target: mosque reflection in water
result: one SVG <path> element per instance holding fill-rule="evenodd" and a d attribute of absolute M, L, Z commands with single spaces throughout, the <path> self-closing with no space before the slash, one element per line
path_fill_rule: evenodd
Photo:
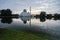
<path fill-rule="evenodd" d="M 54 20 L 60 20 L 60 14 L 53 14 L 55 15 L 49 14 L 45 14 L 47 13 L 43 11 L 38 15 L 33 16 L 30 14 L 26 15 L 28 16 L 24 15 L 26 16 L 21 15 L 23 16 L 16 14 L 12 14 L 12 11 L 9 9 L 4 10 L 4 9 L 0 11 L 0 15 L 1 23 L 6 23 L 10 24 L 14 21 L 12 19 L 16 18 L 15 19 L 21 18 L 21 19 L 25 25 L 27 22 L 27 21 L 31 21 L 31 19 L 36 18 L 36 19 L 40 19 L 40 22 L 45 22 L 47 20 L 45 19 Z M 27 12 L 24 8 L 23 12 L 26 13 Z M 21 14 L 23 14 L 22 12 Z M 29 13 L 29 12 L 28 11 L 28 13 Z M 29 17 L 29 15 L 30 15 L 30 16 Z"/>

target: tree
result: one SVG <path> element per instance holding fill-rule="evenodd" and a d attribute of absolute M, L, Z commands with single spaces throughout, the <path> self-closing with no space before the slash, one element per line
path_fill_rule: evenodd
<path fill-rule="evenodd" d="M 45 18 L 46 16 L 46 12 L 42 11 L 40 15 L 40 18 Z"/>
<path fill-rule="evenodd" d="M 52 19 L 52 14 L 47 14 L 46 18 L 48 19 Z"/>
<path fill-rule="evenodd" d="M 2 9 L 4 10 L 1 10 L 1 16 L 11 16 L 12 12 L 10 9 L 5 9 L 7 10 Z"/>
<path fill-rule="evenodd" d="M 7 8 L 6 13 L 7 16 L 11 16 L 12 12 L 9 8 L 8 10 Z"/>
<path fill-rule="evenodd" d="M 5 14 L 6 13 L 4 9 L 2 10 L 1 11 L 1 16 L 4 16 Z"/>

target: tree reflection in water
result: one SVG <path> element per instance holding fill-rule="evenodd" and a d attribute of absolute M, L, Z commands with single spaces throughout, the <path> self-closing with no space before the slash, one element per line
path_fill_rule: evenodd
<path fill-rule="evenodd" d="M 6 23 L 11 24 L 12 22 L 13 17 L 14 18 L 18 18 L 18 15 L 15 15 L 11 13 L 13 12 L 9 9 L 4 10 L 6 9 L 4 9 L 0 11 L 0 15 L 1 21 L 2 23 Z"/>

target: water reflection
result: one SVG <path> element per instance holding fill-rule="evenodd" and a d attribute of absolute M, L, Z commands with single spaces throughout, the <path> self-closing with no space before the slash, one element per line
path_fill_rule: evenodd
<path fill-rule="evenodd" d="M 4 9 L 0 11 L 1 15 L 0 13 L 1 22 L 4 23 L 8 23 L 8 24 L 12 23 L 13 20 L 12 19 L 16 18 L 20 18 L 23 22 L 25 24 L 28 22 L 26 21 L 31 21 L 31 19 L 36 18 L 36 19 L 40 19 L 40 22 L 45 22 L 47 19 L 52 20 L 60 20 L 60 14 L 54 13 L 56 14 L 47 14 L 45 13 L 47 12 L 43 11 L 38 15 L 32 16 L 29 12 L 28 13 L 26 9 L 23 10 L 23 13 L 22 11 L 20 15 L 16 14 L 12 14 L 12 11 L 9 9 L 4 10 L 6 9 Z"/>
<path fill-rule="evenodd" d="M 20 17 L 20 18 L 23 22 L 24 24 L 28 23 L 26 22 L 29 21 L 34 18 L 39 19 L 40 19 L 40 22 L 45 22 L 47 19 L 52 20 L 60 20 L 60 18 L 53 17 L 55 18 L 51 17 L 52 18 L 48 17 L 50 18 L 46 17 L 39 17 L 41 18 L 37 17 L 38 18 L 34 17 Z M 18 20 L 19 17 L 14 15 L 12 16 L 0 16 L 1 22 L 4 23 L 8 23 L 9 24 L 13 22 L 13 20 L 11 19 L 17 18 Z M 15 17 L 14 18 L 14 16 L 15 16 Z"/>
<path fill-rule="evenodd" d="M 25 24 L 28 22 L 26 21 L 30 21 L 31 17 L 20 17 L 24 24 Z"/>
<path fill-rule="evenodd" d="M 1 15 L 0 13 L 1 22 L 4 23 L 6 23 L 11 24 L 12 22 L 13 17 L 14 18 L 18 18 L 18 14 L 12 14 L 12 11 L 9 9 L 4 10 L 6 9 L 4 9 L 0 11 Z"/>
<path fill-rule="evenodd" d="M 31 19 L 31 14 L 29 12 L 28 13 L 26 9 L 24 9 L 23 12 L 21 12 L 20 16 L 19 16 L 25 25 L 27 22 L 28 21 Z"/>
<path fill-rule="evenodd" d="M 48 18 L 49 20 L 60 20 L 60 18 L 56 18 L 54 17 L 54 18 L 49 18 L 48 17 L 46 18 L 46 17 L 43 17 L 44 18 L 40 17 L 40 18 L 36 18 L 36 17 L 20 17 L 21 20 L 23 21 L 24 24 L 26 24 L 27 23 L 27 21 L 30 21 L 31 19 L 36 18 L 36 19 L 40 19 L 40 22 L 45 22 Z M 19 17 L 18 16 L 12 17 L 12 16 L 3 16 L 4 17 L 0 16 L 0 18 L 2 23 L 8 23 L 8 24 L 11 24 L 13 21 L 12 19 L 17 18 L 18 19 Z M 17 17 L 18 17 L 18 18 Z"/>
<path fill-rule="evenodd" d="M 46 14 L 46 12 L 42 12 L 39 15 L 36 15 L 36 16 L 32 16 L 31 15 L 29 16 L 27 15 L 27 16 L 21 16 L 17 14 L 12 14 L 12 12 L 10 11 L 10 9 L 4 10 L 1 11 L 0 18 L 1 19 L 1 23 L 0 24 L 2 27 L 9 26 L 5 28 L 9 28 L 9 29 L 17 29 L 20 30 L 21 28 L 22 30 L 28 30 L 28 29 L 33 30 L 38 32 L 39 31 L 40 32 L 40 31 L 46 32 L 47 33 L 48 32 L 48 33 L 53 33 L 55 35 L 54 32 L 52 30 L 54 30 L 55 32 L 57 32 L 58 35 L 58 32 L 57 31 L 59 31 L 60 32 L 59 30 L 60 30 L 60 29 L 59 30 L 57 30 L 58 28 L 60 28 L 60 25 L 59 25 L 60 24 L 59 21 L 57 22 L 56 21 L 50 21 L 50 20 L 60 20 L 60 14 L 54 14 L 53 16 L 52 14 Z M 3 24 L 1 25 L 1 23 L 8 23 L 5 25 Z M 53 29 L 56 26 L 57 29 Z M 36 20 L 37 22 L 34 24 L 35 21 Z M 16 21 L 12 19 L 16 19 Z M 46 29 L 44 29 L 45 27 L 46 26 Z M 49 21 L 46 20 L 49 19 Z M 34 18 L 36 19 L 34 20 Z M 31 19 L 33 19 L 32 21 Z M 39 21 L 37 19 L 39 19 Z M 28 23 L 28 21 L 30 22 Z M 44 25 L 43 23 L 45 23 Z M 48 27 L 46 25 L 48 25 Z M 51 29 L 49 29 L 51 27 Z M 25 10 L 24 10 L 26 12 Z M 10 13 L 8 14 L 8 13 Z M 22 23 L 22 22 L 24 22 Z M 8 25 L 8 24 L 10 24 Z M 30 26 L 30 25 L 32 25 Z M 59 26 L 57 27 L 57 26 Z M 2 25 L 3 25 L 3 26 Z M 41 26 L 42 25 L 42 26 Z M 49 28 L 48 28 L 49 27 Z"/>
<path fill-rule="evenodd" d="M 12 22 L 12 18 L 6 17 L 8 18 L 3 18 L 1 19 L 1 23 L 6 23 L 11 24 Z"/>

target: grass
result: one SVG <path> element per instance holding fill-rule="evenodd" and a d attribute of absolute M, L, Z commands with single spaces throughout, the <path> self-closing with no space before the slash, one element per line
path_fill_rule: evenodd
<path fill-rule="evenodd" d="M 25 31 L 26 32 L 22 31 L 12 30 L 0 28 L 0 40 L 52 40 L 54 39 L 50 38 L 51 37 L 46 34 L 42 33 L 38 34 L 30 31 L 31 32 Z"/>

